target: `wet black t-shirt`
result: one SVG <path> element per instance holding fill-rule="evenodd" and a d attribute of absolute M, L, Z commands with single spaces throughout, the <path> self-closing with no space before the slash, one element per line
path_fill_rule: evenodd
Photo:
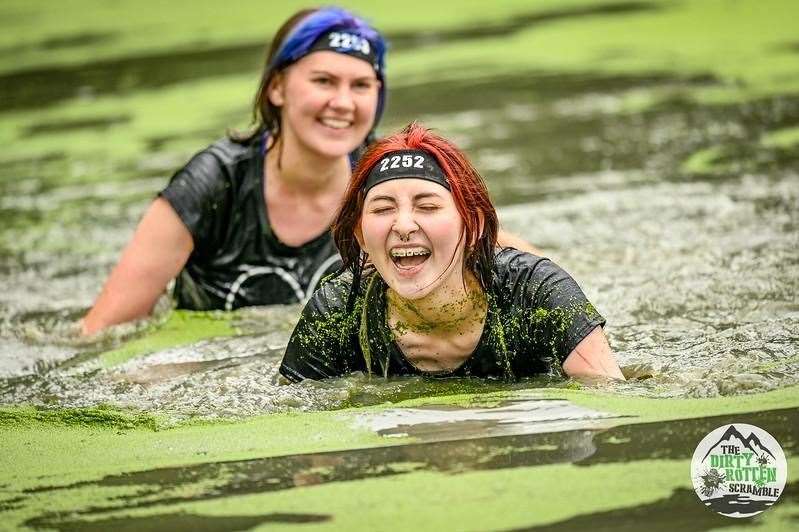
<path fill-rule="evenodd" d="M 550 260 L 509 248 L 497 251 L 492 282 L 488 297 L 488 312 L 483 332 L 472 355 L 453 371 L 427 372 L 415 367 L 404 355 L 394 340 L 386 319 L 386 285 L 378 275 L 372 274 L 364 280 L 352 311 L 347 312 L 346 305 L 352 281 L 349 273 L 325 282 L 314 294 L 304 309 L 287 347 L 280 369 L 282 375 L 294 382 L 304 379 L 320 379 L 344 375 L 357 371 L 367 371 L 380 375 L 416 375 L 493 377 L 511 379 L 543 374 L 554 374 L 572 351 L 595 327 L 604 325 L 605 321 L 587 299 L 572 277 Z"/>
<path fill-rule="evenodd" d="M 264 194 L 262 143 L 256 140 L 246 146 L 224 138 L 194 156 L 185 167 L 178 171 L 160 195 L 170 203 L 193 237 L 194 249 L 176 282 L 174 293 L 179 308 L 198 310 L 222 309 L 229 310 L 245 306 L 294 303 L 307 300 L 322 278 L 340 268 L 340 259 L 329 230 L 299 247 L 288 246 L 279 241 L 268 222 Z"/>

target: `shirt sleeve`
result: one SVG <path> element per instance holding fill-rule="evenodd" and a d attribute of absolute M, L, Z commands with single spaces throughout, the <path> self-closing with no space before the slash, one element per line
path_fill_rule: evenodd
<path fill-rule="evenodd" d="M 524 336 L 533 343 L 532 350 L 552 357 L 562 363 L 579 343 L 597 326 L 604 326 L 606 321 L 589 301 L 575 280 L 564 270 L 549 259 L 537 257 L 527 253 L 517 252 L 518 256 L 513 259 L 516 280 L 514 288 L 516 304 L 523 308 Z"/>
<path fill-rule="evenodd" d="M 168 185 L 159 195 L 168 201 L 191 234 L 197 251 L 203 253 L 211 251 L 217 247 L 216 237 L 220 235 L 220 228 L 224 225 L 221 221 L 229 209 L 231 184 L 228 176 L 220 161 L 208 150 L 204 150 L 193 157 L 186 166 L 174 174 Z"/>
<path fill-rule="evenodd" d="M 359 311 L 346 312 L 346 304 L 350 283 L 338 277 L 326 282 L 316 291 L 305 307 L 288 343 L 279 371 L 285 377 L 294 383 L 308 378 L 317 380 L 345 375 L 358 370 L 362 370 L 366 363 L 358 364 L 357 333 Z"/>

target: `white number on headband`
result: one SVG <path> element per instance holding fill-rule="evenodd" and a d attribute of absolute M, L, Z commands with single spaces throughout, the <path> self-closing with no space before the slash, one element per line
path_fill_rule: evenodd
<path fill-rule="evenodd" d="M 329 46 L 333 48 L 358 51 L 366 56 L 370 53 L 370 46 L 369 41 L 357 35 L 348 33 L 332 32 L 329 35 Z"/>
<path fill-rule="evenodd" d="M 419 155 L 414 156 L 412 155 L 397 155 L 383 158 L 380 163 L 380 172 L 383 172 L 389 169 L 394 169 L 402 167 L 405 168 L 415 168 L 424 169 L 423 162 L 424 164 L 424 157 Z"/>

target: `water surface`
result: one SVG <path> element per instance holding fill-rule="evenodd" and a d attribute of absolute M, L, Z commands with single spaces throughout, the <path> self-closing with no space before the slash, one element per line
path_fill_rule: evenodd
<path fill-rule="evenodd" d="M 751 87 L 730 98 L 734 85 L 709 63 L 688 70 L 664 60 L 611 73 L 605 63 L 643 52 L 616 50 L 618 57 L 555 66 L 489 70 L 483 63 L 464 61 L 434 75 L 393 79 L 383 133 L 416 118 L 458 141 L 485 175 L 506 229 L 524 237 L 573 274 L 608 321 L 606 330 L 628 382 L 605 387 L 623 395 L 706 397 L 764 391 L 797 383 L 799 372 L 799 184 L 796 164 L 799 159 L 799 96 L 785 75 L 785 89 Z M 11 143 L 0 169 L 0 404 L 32 403 L 53 406 L 113 405 L 178 416 L 226 417 L 290 410 L 326 409 L 462 391 L 478 393 L 507 386 L 496 382 L 428 382 L 418 379 L 368 380 L 362 376 L 287 387 L 277 385 L 277 365 L 300 308 L 296 306 L 250 309 L 217 318 L 226 334 L 206 339 L 201 333 L 146 346 L 173 318 L 165 297 L 152 320 L 114 330 L 89 342 L 75 337 L 75 321 L 88 309 L 149 201 L 191 154 L 223 134 L 225 127 L 244 124 L 261 46 L 249 41 L 212 44 L 189 51 L 172 48 L 48 67 L 4 69 L 3 84 L 9 95 L 0 107 L 0 124 Z M 416 33 L 397 29 L 393 34 L 399 72 L 410 72 L 409 58 L 427 59 L 481 45 L 513 44 L 556 27 L 593 29 L 624 20 L 665 21 L 689 7 L 660 3 L 608 2 L 602 7 L 534 11 L 482 29 L 474 25 Z M 115 34 L 99 31 L 44 40 L 44 48 L 62 52 L 114 43 Z M 783 73 L 785 57 L 798 57 L 787 42 L 761 53 L 773 61 L 774 72 Z M 514 389 L 568 385 L 557 379 L 533 379 L 509 386 Z M 140 356 L 102 355 L 141 339 Z M 210 102 L 213 112 L 200 112 L 194 107 Z M 714 91 L 727 91 L 725 98 L 707 98 Z"/>

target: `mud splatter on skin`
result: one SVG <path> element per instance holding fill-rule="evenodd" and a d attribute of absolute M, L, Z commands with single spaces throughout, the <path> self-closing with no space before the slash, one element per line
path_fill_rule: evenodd
<path fill-rule="evenodd" d="M 395 340 L 408 332 L 428 334 L 436 331 L 459 334 L 477 324 L 482 325 L 484 321 L 488 303 L 485 292 L 478 287 L 473 276 L 468 276 L 469 287 L 463 292 L 453 291 L 450 295 L 448 302 L 434 307 L 426 306 L 422 303 L 400 297 L 391 289 L 387 290 L 386 302 L 390 328 Z M 429 320 L 426 316 L 436 315 L 435 321 Z"/>
<path fill-rule="evenodd" d="M 424 371 L 453 371 L 467 360 L 481 337 L 488 311 L 488 297 L 472 272 L 467 272 L 464 276 L 463 288 L 440 288 L 421 300 L 412 300 L 401 297 L 390 288 L 386 289 L 384 314 L 391 339 L 414 367 Z M 449 352 L 443 353 L 431 345 L 443 346 Z"/>

